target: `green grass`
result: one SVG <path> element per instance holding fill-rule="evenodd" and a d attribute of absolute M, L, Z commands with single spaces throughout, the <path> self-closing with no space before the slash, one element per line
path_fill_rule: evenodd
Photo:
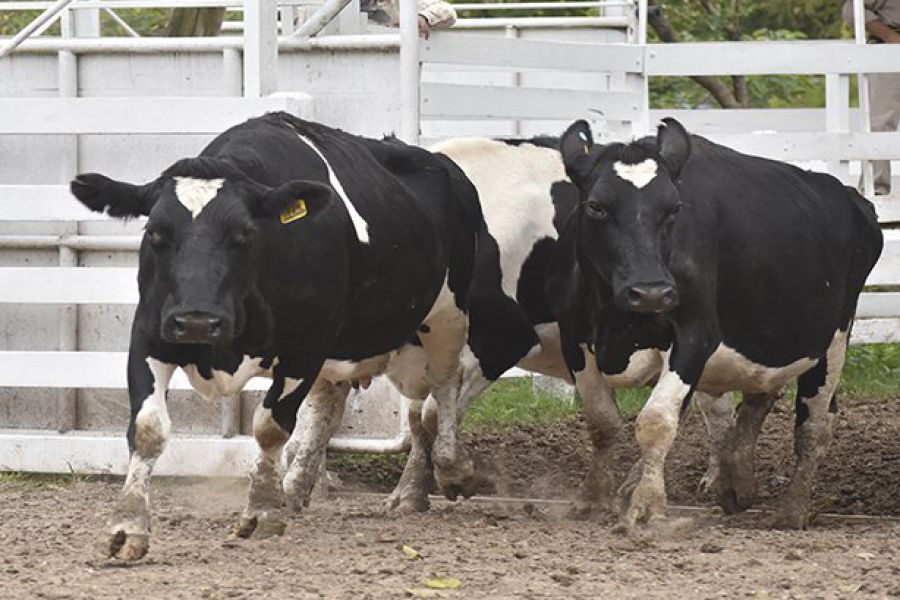
<path fill-rule="evenodd" d="M 581 409 L 580 399 L 569 402 L 549 396 L 536 395 L 532 392 L 531 378 L 501 379 L 473 401 L 463 420 L 463 430 L 499 430 L 537 424 L 545 424 L 575 419 Z M 900 398 L 900 344 L 876 344 L 850 347 L 839 388 L 839 398 L 841 402 L 882 401 Z M 637 415 L 649 395 L 650 388 L 622 389 L 616 391 L 617 403 L 623 415 L 627 417 Z M 784 396 L 788 402 L 793 402 L 795 388 L 792 384 L 785 392 Z"/>
<path fill-rule="evenodd" d="M 839 400 L 850 401 L 883 401 L 900 397 L 900 344 L 875 344 L 850 347 L 839 386 Z"/>
<path fill-rule="evenodd" d="M 0 492 L 18 487 L 31 487 L 43 489 L 70 489 L 80 483 L 90 480 L 90 476 L 74 472 L 69 474 L 47 474 L 12 472 L 0 472 Z"/>

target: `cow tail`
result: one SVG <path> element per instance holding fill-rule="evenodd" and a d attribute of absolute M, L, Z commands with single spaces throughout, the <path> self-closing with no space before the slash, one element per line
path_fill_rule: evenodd
<path fill-rule="evenodd" d="M 477 190 L 474 185 L 456 164 L 448 158 L 444 157 L 447 163 L 447 170 L 458 216 L 459 234 L 455 237 L 453 254 L 449 263 L 448 283 L 456 298 L 457 304 L 462 311 L 467 312 L 475 269 L 475 263 L 480 235 L 486 234 L 486 228 Z"/>

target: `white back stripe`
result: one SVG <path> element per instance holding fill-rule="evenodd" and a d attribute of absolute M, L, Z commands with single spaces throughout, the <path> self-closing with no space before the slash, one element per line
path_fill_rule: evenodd
<path fill-rule="evenodd" d="M 620 178 L 633 184 L 638 189 L 642 188 L 648 184 L 657 174 L 658 166 L 655 160 L 649 158 L 638 164 L 628 164 L 618 161 L 613 165 L 615 172 Z"/>
<path fill-rule="evenodd" d="M 307 138 L 298 132 L 297 134 L 300 139 L 316 152 L 326 166 L 330 185 L 335 189 L 345 206 L 349 214 L 358 239 L 362 243 L 369 244 L 368 225 L 350 201 L 342 185 L 336 176 L 329 162 L 318 148 Z"/>
<path fill-rule="evenodd" d="M 175 193 L 179 202 L 183 204 L 192 215 L 192 219 L 196 219 L 205 207 L 213 200 L 224 183 L 224 179 L 199 179 L 188 177 L 174 177 L 175 183 Z"/>

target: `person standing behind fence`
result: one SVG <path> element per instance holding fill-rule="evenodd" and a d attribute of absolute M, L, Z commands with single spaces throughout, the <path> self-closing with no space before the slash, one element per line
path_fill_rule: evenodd
<path fill-rule="evenodd" d="M 451 27 L 456 21 L 457 15 L 455 9 L 448 3 L 441 0 L 417 0 L 419 36 L 427 40 L 431 30 L 445 29 Z M 383 25 L 396 28 L 399 24 L 399 0 L 361 0 L 361 10 L 368 14 L 369 19 Z"/>
<path fill-rule="evenodd" d="M 870 102 L 870 123 L 872 132 L 896 132 L 900 118 L 900 73 L 879 73 L 868 75 Z M 864 0 L 865 26 L 870 43 L 900 43 L 900 0 Z M 873 161 L 875 195 L 885 195 L 890 193 L 891 185 L 891 176 L 890 161 Z M 843 9 L 843 18 L 852 28 L 853 24 L 853 0 L 846 0 Z"/>

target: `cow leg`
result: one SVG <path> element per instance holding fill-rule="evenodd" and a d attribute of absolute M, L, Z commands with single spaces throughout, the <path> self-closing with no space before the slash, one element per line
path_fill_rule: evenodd
<path fill-rule="evenodd" d="M 283 487 L 289 506 L 297 512 L 308 505 L 312 490 L 319 477 L 328 442 L 340 426 L 350 386 L 348 382 L 332 383 L 320 378 L 315 383 L 305 401 L 304 418 L 298 421 L 299 429 L 296 436 L 299 440 L 295 456 L 287 468 L 283 482 Z"/>
<path fill-rule="evenodd" d="M 713 396 L 700 392 L 695 392 L 695 397 L 708 432 L 709 452 L 707 471 L 701 479 L 698 488 L 699 493 L 705 494 L 717 488 L 721 471 L 721 459 L 729 434 L 734 422 L 734 407 L 732 395 L 728 394 Z"/>
<path fill-rule="evenodd" d="M 276 373 L 271 386 L 265 398 L 254 413 L 253 428 L 259 451 L 257 461 L 251 470 L 247 504 L 233 534 L 245 538 L 252 536 L 263 537 L 282 534 L 285 528 L 283 513 L 284 497 L 281 484 L 281 461 L 284 448 L 294 428 L 299 405 L 313 385 L 306 380 L 285 377 Z"/>
<path fill-rule="evenodd" d="M 827 450 L 832 437 L 837 408 L 835 392 L 846 354 L 848 336 L 846 332 L 837 331 L 825 355 L 817 364 L 798 379 L 798 388 L 796 401 L 795 446 L 796 463 L 793 475 L 779 502 L 779 507 L 773 519 L 773 526 L 788 529 L 799 529 L 808 527 L 808 509 L 818 463 Z"/>
<path fill-rule="evenodd" d="M 259 448 L 259 453 L 256 463 L 251 471 L 247 505 L 235 530 L 237 536 L 246 538 L 254 534 L 258 537 L 266 537 L 270 535 L 283 533 L 285 525 L 282 514 L 283 498 L 280 473 L 279 469 L 282 451 L 290 434 L 276 422 L 272 409 L 265 407 L 262 402 L 255 410 L 253 418 L 253 432 Z"/>
<path fill-rule="evenodd" d="M 162 453 L 169 437 L 171 422 L 167 411 L 166 392 L 176 365 L 164 363 L 131 349 L 129 356 L 128 369 L 129 394 L 131 402 L 131 417 L 127 435 L 130 453 L 130 457 L 125 484 L 108 523 L 108 556 L 127 560 L 141 559 L 149 550 L 150 516 L 149 497 L 151 474 L 156 460 Z"/>
<path fill-rule="evenodd" d="M 727 514 L 734 514 L 750 507 L 755 500 L 756 494 L 755 458 L 757 442 L 763 423 L 780 395 L 776 392 L 766 394 L 744 394 L 742 402 L 738 407 L 735 422 L 721 450 L 720 464 L 721 470 L 717 487 L 720 505 Z"/>
<path fill-rule="evenodd" d="M 591 463 L 588 472 L 580 485 L 573 509 L 573 516 L 580 518 L 587 518 L 598 511 L 613 511 L 615 498 L 611 465 L 613 454 L 623 427 L 622 420 L 615 402 L 614 392 L 603 379 L 598 370 L 593 355 L 587 355 L 585 362 L 585 369 L 575 373 L 575 384 L 583 402 L 583 407 L 593 451 Z"/>
<path fill-rule="evenodd" d="M 419 336 L 428 359 L 426 371 L 431 390 L 437 404 L 438 415 L 436 436 L 432 451 L 432 458 L 436 482 L 448 499 L 455 500 L 459 494 L 468 497 L 474 494 L 478 484 L 473 461 L 458 438 L 459 395 L 463 376 L 460 358 L 466 339 L 468 324 L 467 316 L 454 308 L 437 313 L 426 322 L 428 333 L 420 332 Z"/>
<path fill-rule="evenodd" d="M 636 436 L 641 451 L 640 466 L 640 477 L 634 485 L 625 484 L 619 491 L 621 508 L 619 530 L 631 531 L 639 521 L 648 522 L 665 518 L 666 498 L 664 482 L 664 465 L 667 454 L 676 436 L 680 409 L 692 390 L 692 384 L 698 377 L 708 355 L 703 357 L 678 356 L 672 355 L 672 367 L 665 366 L 648 400 L 637 419 Z M 684 379 L 679 373 L 685 373 Z"/>
<path fill-rule="evenodd" d="M 404 513 L 426 511 L 429 507 L 428 495 L 434 483 L 432 470 L 431 455 L 435 431 L 427 431 L 422 424 L 422 413 L 423 405 L 430 392 L 427 374 L 427 356 L 422 346 L 406 345 L 399 350 L 389 363 L 386 374 L 398 391 L 408 399 L 408 421 L 410 429 L 411 446 L 403 472 L 397 484 L 384 505 L 388 511 L 395 510 Z"/>
<path fill-rule="evenodd" d="M 408 414 L 411 437 L 411 446 L 403 472 L 398 483 L 386 501 L 387 510 L 396 510 L 401 513 L 422 512 L 427 511 L 430 505 L 428 495 L 434 481 L 431 454 L 434 438 L 434 434 L 426 429 L 422 422 L 422 409 L 424 400 L 410 400 Z"/>

